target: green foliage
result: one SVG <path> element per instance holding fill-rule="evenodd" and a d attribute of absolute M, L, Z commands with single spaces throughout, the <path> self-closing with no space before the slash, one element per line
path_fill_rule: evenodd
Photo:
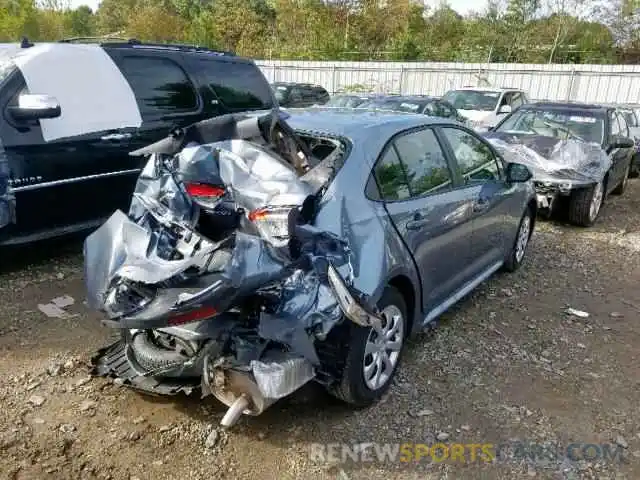
<path fill-rule="evenodd" d="M 17 41 L 24 35 L 33 41 L 46 41 L 75 36 L 114 35 L 150 41 L 183 42 L 235 51 L 240 54 L 257 58 L 325 60 L 450 61 L 470 62 L 575 63 L 615 63 L 624 58 L 634 58 L 628 51 L 640 49 L 637 9 L 630 8 L 636 0 L 616 0 L 619 4 L 592 17 L 602 21 L 585 21 L 567 14 L 564 0 L 551 15 L 541 16 L 541 12 L 548 12 L 540 0 L 509 0 L 503 9 L 494 0 L 484 13 L 463 17 L 443 3 L 433 11 L 416 0 L 249 0 L 239 2 L 235 0 L 102 0 L 96 13 L 85 7 L 70 9 L 66 0 L 0 0 L 0 42 Z M 596 6 L 599 0 L 570 0 L 581 5 L 590 1 Z"/>

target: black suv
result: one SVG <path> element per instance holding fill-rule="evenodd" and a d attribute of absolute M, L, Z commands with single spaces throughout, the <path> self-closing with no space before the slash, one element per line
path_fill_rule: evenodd
<path fill-rule="evenodd" d="M 24 44 L 0 51 L 0 224 L 0 245 L 28 243 L 32 241 L 95 228 L 117 208 L 127 210 L 133 190 L 144 160 L 128 153 L 165 137 L 171 130 L 207 118 L 233 112 L 269 110 L 277 104 L 269 84 L 254 62 L 228 53 L 192 46 L 141 43 L 135 40 L 112 41 L 101 43 L 79 39 L 49 44 Z M 13 216 L 15 221 L 1 221 Z"/>
<path fill-rule="evenodd" d="M 318 85 L 297 83 L 275 82 L 272 86 L 275 96 L 280 106 L 292 108 L 305 107 L 316 105 L 324 105 L 329 101 L 330 97 L 329 93 L 323 87 Z"/>

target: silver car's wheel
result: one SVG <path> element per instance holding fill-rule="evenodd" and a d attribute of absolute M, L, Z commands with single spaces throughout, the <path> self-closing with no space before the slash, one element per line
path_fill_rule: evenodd
<path fill-rule="evenodd" d="M 589 210 L 589 219 L 592 223 L 596 218 L 597 217 L 601 207 L 603 199 L 604 187 L 603 182 L 599 182 L 601 183 L 596 184 L 593 190 Z"/>
<path fill-rule="evenodd" d="M 405 319 L 400 309 L 394 305 L 388 305 L 382 311 L 383 323 L 380 330 L 371 329 L 366 344 L 363 361 L 363 373 L 366 386 L 371 390 L 377 390 L 385 386 L 391 378 L 397 366 L 404 339 Z"/>
<path fill-rule="evenodd" d="M 520 226 L 516 243 L 515 254 L 515 258 L 518 263 L 521 263 L 525 255 L 528 244 L 530 238 L 531 226 L 531 219 L 530 215 L 525 215 L 522 220 Z"/>

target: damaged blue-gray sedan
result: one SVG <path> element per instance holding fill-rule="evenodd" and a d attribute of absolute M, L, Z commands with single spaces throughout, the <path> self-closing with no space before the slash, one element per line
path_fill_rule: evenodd
<path fill-rule="evenodd" d="M 493 147 L 471 130 L 455 122 L 416 115 L 335 109 L 313 109 L 255 115 L 241 114 L 214 118 L 174 132 L 166 139 L 132 154 L 150 157 L 141 175 L 128 214 L 118 211 L 85 241 L 85 269 L 89 304 L 104 313 L 105 324 L 122 332 L 120 340 L 96 353 L 93 373 L 118 379 L 120 383 L 149 393 L 165 395 L 198 392 L 203 396 L 211 394 L 229 407 L 221 425 L 231 426 L 244 414 L 255 415 L 312 380 L 349 404 L 364 406 L 374 403 L 388 389 L 399 365 L 407 336 L 422 329 L 500 268 L 512 272 L 522 264 L 534 227 L 537 206 L 529 169 L 518 163 L 506 163 Z"/>

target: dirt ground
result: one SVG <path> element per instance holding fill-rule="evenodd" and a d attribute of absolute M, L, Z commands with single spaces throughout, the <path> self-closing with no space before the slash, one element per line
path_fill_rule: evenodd
<path fill-rule="evenodd" d="M 592 229 L 579 229 L 549 221 L 540 221 L 524 267 L 514 275 L 499 274 L 442 318 L 437 328 L 410 342 L 396 383 L 380 404 L 365 410 L 352 411 L 312 385 L 254 418 L 244 417 L 234 430 L 222 433 L 216 427 L 225 410 L 214 400 L 148 398 L 102 379 L 89 379 L 85 365 L 91 353 L 108 342 L 111 334 L 84 305 L 81 241 L 50 244 L 4 255 L 0 279 L 0 379 L 0 477 L 22 479 L 193 479 L 216 478 L 241 479 L 358 479 L 397 478 L 401 479 L 640 478 L 640 180 L 635 180 L 622 197 L 610 197 L 597 224 Z M 492 462 L 450 460 L 438 462 L 424 458 L 419 462 L 383 461 L 341 462 L 339 458 L 312 459 L 311 448 L 316 442 L 393 444 L 418 443 L 504 444 L 514 447 Z M 620 455 L 614 458 L 595 454 L 582 462 L 562 454 L 570 443 L 608 445 Z M 552 458 L 535 458 L 516 453 L 519 442 L 558 442 L 560 453 Z M 75 299 L 64 319 L 44 314 L 38 307 L 66 294 Z M 589 313 L 587 319 L 566 313 L 568 307 Z"/>

